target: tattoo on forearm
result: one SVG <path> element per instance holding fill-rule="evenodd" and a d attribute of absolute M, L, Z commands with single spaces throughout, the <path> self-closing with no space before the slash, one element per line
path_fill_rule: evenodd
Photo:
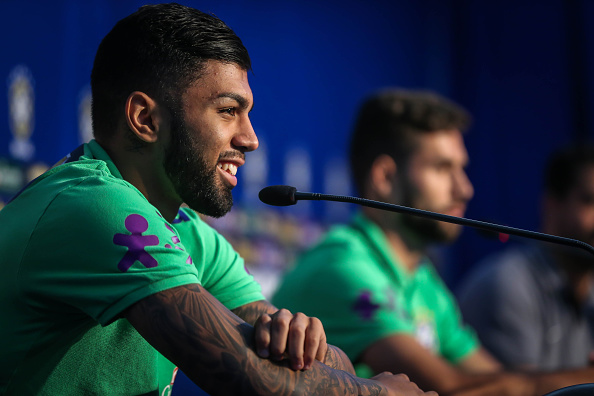
<path fill-rule="evenodd" d="M 351 362 L 346 355 L 346 354 L 333 345 L 328 345 L 328 349 L 326 355 L 325 364 L 332 368 L 340 370 L 346 371 L 352 374 L 356 374 L 354 368 Z"/>
<path fill-rule="evenodd" d="M 168 358 L 178 364 L 185 374 L 211 394 L 282 395 L 307 394 L 342 395 L 379 395 L 382 389 L 378 382 L 357 378 L 347 372 L 333 369 L 317 362 L 307 371 L 292 371 L 285 360 L 278 362 L 258 357 L 254 351 L 253 328 L 229 311 L 199 285 L 188 285 L 158 293 L 139 302 L 130 309 L 126 316 L 141 334 Z M 333 351 L 329 359 L 337 359 Z"/>
<path fill-rule="evenodd" d="M 239 307 L 232 310 L 232 312 L 241 318 L 246 322 L 253 326 L 259 317 L 266 313 L 271 314 L 278 310 L 271 304 L 265 300 L 262 300 L 247 304 Z"/>

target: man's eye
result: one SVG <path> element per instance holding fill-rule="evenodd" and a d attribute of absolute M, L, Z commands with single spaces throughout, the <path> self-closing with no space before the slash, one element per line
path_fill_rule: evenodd
<path fill-rule="evenodd" d="M 446 172 L 451 170 L 452 168 L 451 164 L 447 163 L 440 163 L 442 162 L 435 164 L 435 169 L 440 172 Z"/>
<path fill-rule="evenodd" d="M 580 195 L 580 200 L 582 204 L 587 205 L 594 205 L 594 195 L 586 192 L 585 192 Z"/>
<path fill-rule="evenodd" d="M 233 107 L 229 108 L 225 108 L 220 110 L 219 112 L 222 113 L 226 113 L 232 116 L 235 116 L 236 109 Z"/>

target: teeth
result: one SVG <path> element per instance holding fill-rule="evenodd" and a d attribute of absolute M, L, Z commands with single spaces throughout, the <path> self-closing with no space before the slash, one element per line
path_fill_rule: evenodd
<path fill-rule="evenodd" d="M 217 165 L 218 167 L 234 176 L 236 175 L 238 167 L 236 165 L 229 163 L 218 163 Z"/>

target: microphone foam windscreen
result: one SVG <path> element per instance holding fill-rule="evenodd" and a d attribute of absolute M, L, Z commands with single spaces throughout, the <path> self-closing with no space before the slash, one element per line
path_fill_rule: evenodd
<path fill-rule="evenodd" d="M 269 205 L 278 206 L 287 206 L 296 204 L 297 201 L 295 197 L 296 188 L 291 186 L 281 185 L 275 185 L 266 187 L 259 192 L 259 199 L 264 203 Z"/>

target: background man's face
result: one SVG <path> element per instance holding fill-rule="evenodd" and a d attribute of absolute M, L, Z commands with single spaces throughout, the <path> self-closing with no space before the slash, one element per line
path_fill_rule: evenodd
<path fill-rule="evenodd" d="M 231 191 L 237 183 L 236 171 L 245 161 L 245 152 L 252 151 L 258 147 L 258 141 L 248 116 L 253 104 L 253 98 L 247 77 L 247 72 L 236 65 L 209 60 L 201 78 L 188 88 L 182 99 L 181 114 L 174 116 L 171 125 L 171 142 L 166 153 L 164 164 L 167 173 L 181 199 L 192 208 L 204 214 L 219 218 L 231 209 L 233 201 Z"/>
<path fill-rule="evenodd" d="M 576 185 L 564 199 L 558 200 L 550 209 L 555 211 L 554 215 L 556 219 L 557 229 L 551 231 L 555 234 L 566 237 L 580 240 L 594 246 L 594 166 L 588 166 L 583 169 Z"/>
<path fill-rule="evenodd" d="M 446 131 L 438 131 L 419 135 L 417 139 L 417 147 L 409 158 L 405 169 L 400 168 L 400 172 L 402 183 L 403 204 L 412 207 L 458 217 L 464 217 L 467 202 L 471 199 L 474 193 L 473 188 L 464 170 L 468 162 L 468 156 L 461 133 L 455 129 Z M 461 231 L 461 226 L 429 219 L 412 216 L 403 216 L 402 221 L 412 231 L 428 243 L 439 242 L 450 242 L 456 239 Z"/>

